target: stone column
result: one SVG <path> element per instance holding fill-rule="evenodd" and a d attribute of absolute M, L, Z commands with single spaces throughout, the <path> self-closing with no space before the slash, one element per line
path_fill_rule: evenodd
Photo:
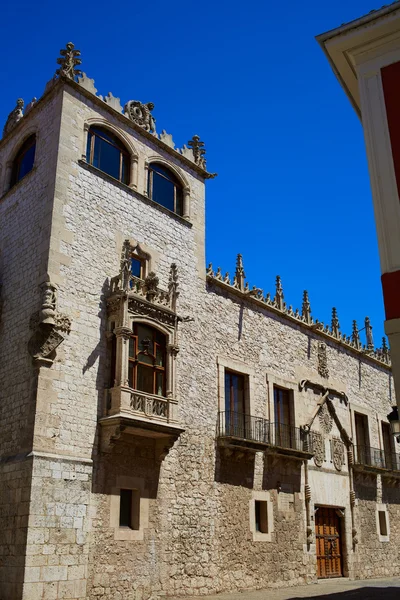
<path fill-rule="evenodd" d="M 188 220 L 190 219 L 190 191 L 189 187 L 184 187 L 183 190 L 183 218 L 184 218 Z"/>
<path fill-rule="evenodd" d="M 129 345 L 129 339 L 132 332 L 129 328 L 123 326 L 115 328 L 116 342 L 116 368 L 115 379 L 116 387 L 124 386 L 128 386 L 128 367 Z"/>
<path fill-rule="evenodd" d="M 134 155 L 131 156 L 130 169 L 130 180 L 129 187 L 136 190 L 138 185 L 138 157 Z"/>
<path fill-rule="evenodd" d="M 149 164 L 146 160 L 145 162 L 144 167 L 144 187 L 143 194 L 146 196 L 148 196 L 148 186 L 149 168 Z"/>
<path fill-rule="evenodd" d="M 85 123 L 84 126 L 83 144 L 82 151 L 81 160 L 87 162 L 87 148 L 88 132 L 90 127 L 88 123 Z"/>

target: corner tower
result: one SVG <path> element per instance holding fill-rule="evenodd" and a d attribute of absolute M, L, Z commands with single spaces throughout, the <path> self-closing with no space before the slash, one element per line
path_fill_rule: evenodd
<path fill-rule="evenodd" d="M 183 149 L 176 149 L 170 133 L 157 133 L 152 104 L 130 101 L 122 108 L 118 97 L 97 95 L 93 80 L 78 70 L 80 54 L 71 43 L 61 53 L 58 70 L 39 100 L 34 99 L 24 110 L 22 99 L 9 116 L 0 142 L 1 298 L 1 334 L 0 338 L 2 397 L 0 412 L 0 460 L 1 478 L 0 505 L 5 518 L 0 577 L 0 595 L 10 600 L 45 598 L 88 598 L 100 575 L 89 565 L 100 562 L 99 546 L 106 542 L 111 556 L 123 541 L 138 541 L 128 570 L 136 569 L 144 552 L 155 552 L 155 563 L 141 574 L 127 577 L 126 590 L 144 590 L 152 580 L 155 586 L 160 581 L 163 562 L 159 545 L 146 538 L 145 530 L 159 527 L 153 505 L 167 453 L 184 430 L 190 363 L 190 332 L 184 324 L 192 319 L 193 300 L 205 287 L 204 242 L 204 180 L 214 176 L 206 171 L 204 143 L 195 135 Z M 185 348 L 185 361 L 180 360 L 179 348 Z M 110 580 L 121 578 L 117 570 Z M 120 524 L 127 519 L 126 531 Z"/>

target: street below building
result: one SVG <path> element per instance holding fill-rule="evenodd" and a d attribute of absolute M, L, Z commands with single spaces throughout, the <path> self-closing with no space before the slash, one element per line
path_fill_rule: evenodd
<path fill-rule="evenodd" d="M 206 600 L 294 600 L 311 598 L 325 600 L 400 600 L 400 578 L 376 579 L 360 580 L 356 581 L 342 578 L 327 580 L 321 580 L 316 584 L 275 589 L 271 588 L 253 591 L 246 591 L 220 594 L 208 596 Z"/>

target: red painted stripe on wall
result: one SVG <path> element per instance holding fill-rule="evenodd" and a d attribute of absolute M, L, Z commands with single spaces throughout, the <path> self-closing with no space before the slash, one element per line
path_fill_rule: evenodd
<path fill-rule="evenodd" d="M 396 62 L 381 69 L 381 74 L 385 101 L 387 117 L 389 129 L 397 186 L 399 197 L 400 195 L 400 112 L 399 108 L 400 104 L 400 62 Z"/>
<path fill-rule="evenodd" d="M 385 309 L 386 319 L 388 320 L 396 318 L 400 318 L 400 270 L 388 273 L 384 273 L 381 277 Z"/>

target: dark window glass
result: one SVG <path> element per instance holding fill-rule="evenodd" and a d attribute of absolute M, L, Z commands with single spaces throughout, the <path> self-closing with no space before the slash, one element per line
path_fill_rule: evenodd
<path fill-rule="evenodd" d="M 182 185 L 176 177 L 170 170 L 159 164 L 151 164 L 149 168 L 148 190 L 148 194 L 151 199 L 170 210 L 180 215 L 183 215 L 183 194 Z"/>
<path fill-rule="evenodd" d="M 257 532 L 264 533 L 268 533 L 268 520 L 267 505 L 267 501 L 255 501 L 255 527 Z"/>
<path fill-rule="evenodd" d="M 120 527 L 127 527 L 132 528 L 132 490 L 124 489 L 120 489 L 120 514 L 119 523 Z"/>
<path fill-rule="evenodd" d="M 386 512 L 384 511 L 378 511 L 379 517 L 379 521 L 380 535 L 383 536 L 387 536 L 388 534 L 387 527 Z"/>
<path fill-rule="evenodd" d="M 245 413 L 244 390 L 244 376 L 240 374 L 228 371 L 225 371 L 225 410 L 228 412 L 243 414 Z"/>
<path fill-rule="evenodd" d="M 11 186 L 15 185 L 19 181 L 29 172 L 32 170 L 34 164 L 36 144 L 36 138 L 34 134 L 27 139 L 21 147 L 16 156 L 14 160 L 11 181 Z"/>
<path fill-rule="evenodd" d="M 161 332 L 148 326 L 140 324 L 134 324 L 133 331 L 129 344 L 129 358 L 128 375 L 130 387 L 147 393 L 163 396 L 165 395 L 165 373 L 166 351 L 166 338 Z"/>
<path fill-rule="evenodd" d="M 90 164 L 120 181 L 127 184 L 129 183 L 129 154 L 125 147 L 119 139 L 108 131 L 95 127 L 89 128 L 88 136 L 86 160 Z"/>

